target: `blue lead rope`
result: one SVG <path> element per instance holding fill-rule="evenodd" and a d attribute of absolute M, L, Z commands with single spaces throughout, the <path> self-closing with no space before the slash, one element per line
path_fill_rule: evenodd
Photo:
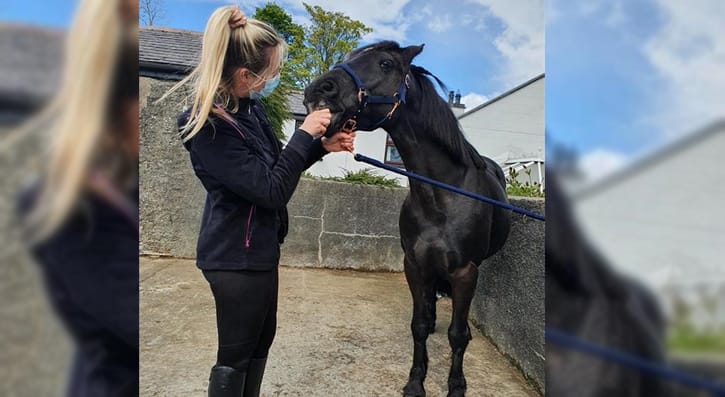
<path fill-rule="evenodd" d="M 463 190 L 457 187 L 440 182 L 399 168 L 387 165 L 379 161 L 360 154 L 355 154 L 355 160 L 369 164 L 419 181 L 466 196 L 470 198 L 491 204 L 541 221 L 545 221 L 545 216 L 524 209 L 474 193 Z"/>
<path fill-rule="evenodd" d="M 721 397 L 725 396 L 725 386 L 709 382 L 700 378 L 651 361 L 648 361 L 636 356 L 623 352 L 600 346 L 571 336 L 558 330 L 548 328 L 544 331 L 546 340 L 570 349 L 583 352 L 626 366 L 632 367 L 644 372 L 662 377 L 688 386 L 698 388 L 706 391 L 715 396 Z"/>

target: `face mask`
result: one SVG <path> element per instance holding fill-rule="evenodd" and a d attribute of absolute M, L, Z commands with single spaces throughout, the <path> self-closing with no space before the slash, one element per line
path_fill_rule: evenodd
<path fill-rule="evenodd" d="M 264 88 L 258 92 L 253 90 L 250 91 L 250 99 L 258 99 L 269 96 L 277 86 L 279 82 L 280 78 L 279 74 L 266 82 Z"/>

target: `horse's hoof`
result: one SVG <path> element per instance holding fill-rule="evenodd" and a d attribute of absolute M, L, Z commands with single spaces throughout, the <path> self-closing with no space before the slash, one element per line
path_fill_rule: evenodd
<path fill-rule="evenodd" d="M 408 384 L 404 387 L 403 392 L 403 397 L 425 397 L 426 395 L 422 382 L 408 382 Z"/>
<path fill-rule="evenodd" d="M 465 397 L 465 389 L 457 389 L 455 390 L 449 391 L 447 397 Z"/>
<path fill-rule="evenodd" d="M 465 378 L 450 378 L 448 384 L 449 388 L 448 397 L 464 397 L 467 386 L 466 383 Z"/>

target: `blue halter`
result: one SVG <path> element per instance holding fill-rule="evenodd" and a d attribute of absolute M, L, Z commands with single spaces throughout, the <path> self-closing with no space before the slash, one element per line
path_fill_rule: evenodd
<path fill-rule="evenodd" d="M 344 123 L 343 130 L 349 131 L 353 131 L 357 129 L 357 117 L 368 104 L 389 104 L 393 105 L 392 109 L 379 121 L 371 127 L 366 129 L 373 130 L 379 127 L 386 121 L 390 119 L 400 104 L 406 104 L 406 95 L 409 84 L 409 73 L 406 74 L 397 91 L 391 96 L 380 96 L 368 95 L 364 84 L 361 80 L 347 63 L 341 63 L 334 66 L 333 69 L 341 69 L 347 73 L 352 79 L 358 89 L 358 108 L 354 115 Z"/>

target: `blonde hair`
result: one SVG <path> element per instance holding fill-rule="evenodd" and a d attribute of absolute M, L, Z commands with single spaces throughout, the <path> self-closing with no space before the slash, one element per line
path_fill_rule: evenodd
<path fill-rule="evenodd" d="M 38 195 L 26 222 L 32 241 L 37 242 L 47 237 L 59 227 L 69 214 L 86 186 L 90 169 L 101 157 L 110 155 L 108 149 L 114 138 L 109 130 L 112 126 L 108 116 L 111 105 L 111 93 L 115 85 L 118 63 L 123 45 L 137 39 L 137 28 L 124 23 L 119 16 L 119 8 L 98 0 L 83 0 L 79 4 L 65 40 L 62 77 L 59 89 L 46 108 L 23 128 L 36 128 L 40 125 L 50 122 L 48 141 Z"/>
<path fill-rule="evenodd" d="M 231 16 L 238 11 L 237 6 L 227 6 L 216 9 L 209 18 L 203 34 L 201 57 L 198 66 L 185 78 L 175 85 L 156 102 L 161 101 L 188 82 L 192 82 L 191 105 L 188 121 L 181 129 L 181 135 L 184 141 L 189 140 L 200 131 L 209 118 L 210 113 L 221 117 L 230 118 L 225 109 L 236 112 L 238 108 L 238 99 L 232 93 L 233 75 L 240 68 L 247 68 L 262 80 L 259 76 L 269 68 L 273 51 L 276 47 L 281 65 L 286 55 L 286 43 L 271 26 L 259 20 L 249 19 L 243 26 L 232 29 L 229 23 Z"/>

